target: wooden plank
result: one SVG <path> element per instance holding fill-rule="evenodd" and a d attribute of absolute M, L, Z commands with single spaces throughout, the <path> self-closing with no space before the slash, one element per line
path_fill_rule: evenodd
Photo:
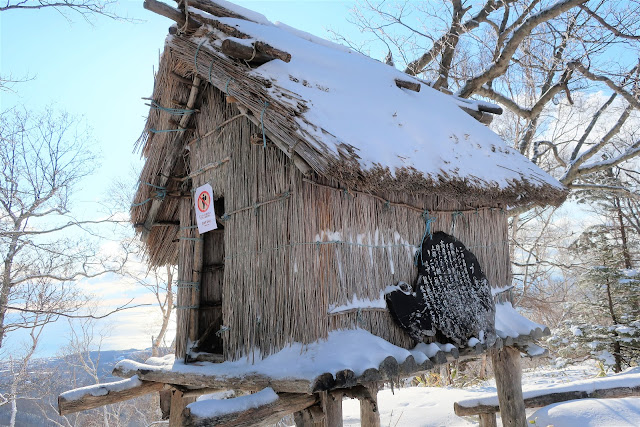
<path fill-rule="evenodd" d="M 228 389 L 234 389 L 252 391 L 257 391 L 270 387 L 277 391 L 286 391 L 292 393 L 311 393 L 311 387 L 312 381 L 305 379 L 273 379 L 263 375 L 255 374 L 250 374 L 237 377 L 217 376 L 206 375 L 201 372 L 178 372 L 166 370 L 149 366 L 139 369 L 129 369 L 118 364 L 113 371 L 113 375 L 127 378 L 137 374 L 142 380 L 159 382 L 169 384 L 175 384 L 199 388 Z"/>
<path fill-rule="evenodd" d="M 165 384 L 161 383 L 142 381 L 139 385 L 116 391 L 119 388 L 127 386 L 127 381 L 132 384 L 138 383 L 136 378 L 112 383 L 98 384 L 73 390 L 66 393 L 75 392 L 80 392 L 84 394 L 74 399 L 68 399 L 63 392 L 58 398 L 58 411 L 61 416 L 85 410 L 97 408 L 106 405 L 128 400 L 154 392 L 162 390 Z"/>
<path fill-rule="evenodd" d="M 231 427 L 246 427 L 250 426 L 274 424 L 284 417 L 295 412 L 301 411 L 317 403 L 318 399 L 317 395 L 281 393 L 275 402 L 255 408 L 252 408 L 245 411 L 221 415 L 215 417 L 203 418 L 193 414 L 189 408 L 185 409 L 182 414 L 182 425 L 185 427 L 203 427 L 208 426 Z"/>
<path fill-rule="evenodd" d="M 495 376 L 502 423 L 504 427 L 521 427 L 526 425 L 526 419 L 525 408 L 522 391 L 521 378 L 520 351 L 512 347 L 504 347 L 503 349 L 492 351 L 492 362 Z"/>

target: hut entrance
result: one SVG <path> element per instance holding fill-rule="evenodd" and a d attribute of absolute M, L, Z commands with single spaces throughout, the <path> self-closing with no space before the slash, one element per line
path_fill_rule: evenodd
<path fill-rule="evenodd" d="M 223 355 L 223 342 L 221 334 L 216 334 L 222 328 L 222 288 L 223 284 L 225 251 L 224 244 L 224 225 L 218 221 L 218 228 L 203 234 L 203 261 L 201 279 L 201 288 L 197 335 L 199 338 L 194 351 L 219 355 Z M 224 198 L 221 197 L 214 201 L 214 208 L 217 216 L 221 216 L 224 212 Z"/>

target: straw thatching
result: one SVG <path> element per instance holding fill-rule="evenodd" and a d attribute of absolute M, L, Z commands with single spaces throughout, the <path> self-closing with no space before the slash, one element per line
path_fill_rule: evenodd
<path fill-rule="evenodd" d="M 151 265 L 179 263 L 178 326 L 178 355 L 188 353 L 187 342 L 199 340 L 197 350 L 222 353 L 227 361 L 245 355 L 269 355 L 294 342 L 310 343 L 326 336 L 333 329 L 362 327 L 398 346 L 411 347 L 414 341 L 392 321 L 388 310 L 377 307 L 348 309 L 353 299 L 377 301 L 386 287 L 401 281 L 413 283 L 417 273 L 413 257 L 429 221 L 432 232 L 440 230 L 453 235 L 475 254 L 492 287 L 503 287 L 511 282 L 505 207 L 526 203 L 558 203 L 566 193 L 559 187 L 522 178 L 502 188 L 466 178 L 426 177 L 414 169 L 361 168 L 356 150 L 343 142 L 338 155 L 301 126 L 307 106 L 304 99 L 252 74 L 251 61 L 238 61 L 213 48 L 212 38 L 224 38 L 234 31 L 206 18 L 192 15 L 188 22 L 176 15 L 185 30 L 205 21 L 212 26 L 194 36 L 184 33 L 170 36 L 159 66 L 147 126 L 138 144 L 146 160 L 130 216 L 143 233 Z M 194 227 L 191 190 L 205 183 L 212 184 L 221 230 L 199 236 Z M 239 15 L 203 0 L 189 5 L 214 9 L 223 16 Z M 283 54 L 270 46 L 261 45 L 260 53 Z M 263 112 L 268 101 L 269 115 Z"/>

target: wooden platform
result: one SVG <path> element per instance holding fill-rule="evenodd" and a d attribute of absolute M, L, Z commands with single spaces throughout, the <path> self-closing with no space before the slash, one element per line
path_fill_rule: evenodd
<path fill-rule="evenodd" d="M 342 370 L 332 373 L 328 372 L 309 378 L 296 377 L 276 378 L 263 374 L 256 370 L 253 365 L 247 365 L 246 371 L 240 372 L 235 368 L 230 375 L 224 364 L 198 362 L 186 365 L 181 362 L 160 365 L 146 364 L 125 360 L 118 363 L 114 369 L 113 375 L 124 378 L 128 378 L 136 375 L 142 380 L 182 386 L 195 389 L 231 389 L 257 391 L 269 387 L 279 393 L 296 393 L 309 394 L 325 391 L 348 388 L 361 384 L 384 381 L 396 382 L 401 378 L 416 375 L 429 370 L 436 366 L 457 360 L 464 360 L 477 357 L 488 350 L 486 345 L 478 344 L 474 347 L 460 350 L 455 348 L 448 352 L 440 351 L 418 364 L 412 355 L 399 363 L 392 355 L 384 359 L 377 368 L 371 368 L 356 374 L 357 367 Z M 498 338 L 492 349 L 498 349 L 504 346 L 513 346 L 525 352 L 531 343 L 549 332 L 538 328 L 529 335 L 523 335 L 517 338 Z"/>

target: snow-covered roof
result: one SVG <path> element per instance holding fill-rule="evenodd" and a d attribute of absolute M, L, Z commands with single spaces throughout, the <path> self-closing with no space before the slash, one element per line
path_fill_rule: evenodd
<path fill-rule="evenodd" d="M 542 204 L 562 202 L 566 194 L 565 188 L 490 130 L 461 109 L 480 111 L 492 110 L 486 103 L 456 98 L 433 89 L 429 85 L 394 68 L 347 48 L 277 22 L 273 24 L 263 16 L 225 1 L 200 0 L 189 4 L 189 19 L 204 24 L 194 35 L 176 33 L 168 38 L 167 47 L 195 66 L 197 74 L 236 99 L 287 155 L 298 157 L 320 176 L 335 179 L 348 187 L 367 191 L 386 190 L 417 192 L 433 191 L 464 196 L 469 200 L 488 200 L 479 194 L 490 193 L 493 201 L 512 206 L 533 202 Z M 223 46 L 223 41 L 253 50 L 252 59 L 243 61 L 231 58 Z M 273 59 L 261 64 L 250 61 L 267 51 L 289 54 L 290 60 Z M 396 80 L 414 84 L 414 90 L 399 87 Z M 144 152 L 152 145 L 154 135 L 149 135 Z"/>

